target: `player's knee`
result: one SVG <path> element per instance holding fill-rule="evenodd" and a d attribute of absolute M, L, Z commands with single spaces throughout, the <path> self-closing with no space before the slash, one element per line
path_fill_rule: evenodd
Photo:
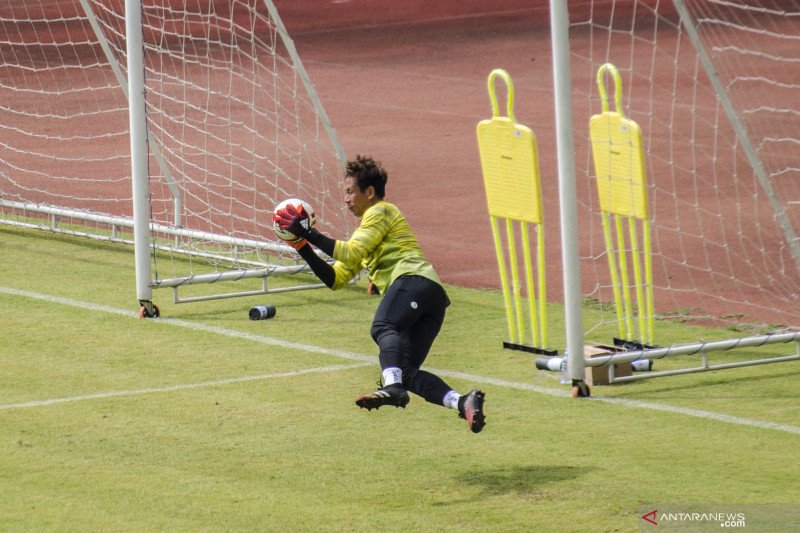
<path fill-rule="evenodd" d="M 380 345 L 380 340 L 387 335 L 393 335 L 398 334 L 395 326 L 391 323 L 385 320 L 375 320 L 372 325 L 371 330 L 371 337 L 376 343 Z"/>

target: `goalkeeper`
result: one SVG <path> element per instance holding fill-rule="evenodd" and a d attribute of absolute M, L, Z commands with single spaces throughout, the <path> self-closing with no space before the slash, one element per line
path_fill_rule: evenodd
<path fill-rule="evenodd" d="M 354 276 L 364 268 L 368 270 L 371 282 L 383 296 L 372 323 L 371 336 L 378 346 L 383 385 L 378 389 L 360 396 L 355 400 L 358 406 L 369 410 L 387 405 L 405 408 L 409 401 L 408 390 L 430 402 L 456 410 L 474 433 L 480 432 L 485 424 L 483 408 L 484 393 L 476 389 L 463 396 L 435 375 L 420 369 L 441 327 L 450 301 L 433 266 L 426 259 L 404 216 L 396 206 L 384 200 L 387 172 L 371 158 L 359 156 L 347 164 L 344 185 L 346 207 L 360 220 L 360 224 L 348 241 L 335 240 L 309 227 L 307 213 L 291 205 L 275 214 L 274 221 L 284 230 L 301 238 L 290 243 L 305 260 L 313 271 L 327 287 L 336 290 L 347 285 Z M 331 265 L 319 257 L 312 249 L 309 242 L 334 259 L 335 263 Z"/>

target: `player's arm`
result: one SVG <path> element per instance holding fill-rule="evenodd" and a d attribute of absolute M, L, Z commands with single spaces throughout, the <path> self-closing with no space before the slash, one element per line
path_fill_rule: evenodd
<path fill-rule="evenodd" d="M 385 230 L 376 233 L 374 227 L 368 230 L 364 228 L 365 219 L 349 241 L 337 241 L 308 226 L 308 216 L 301 206 L 299 210 L 290 205 L 284 209 L 277 212 L 273 218 L 282 230 L 287 231 L 299 237 L 301 241 L 289 242 L 307 262 L 312 270 L 329 288 L 335 290 L 347 285 L 360 269 L 361 261 L 366 254 L 379 243 Z M 308 246 L 307 242 L 311 243 L 328 255 L 337 260 L 333 267 L 324 261 Z"/>
<path fill-rule="evenodd" d="M 354 278 L 359 270 L 337 261 L 333 266 L 319 256 L 312 248 L 305 239 L 296 241 L 287 241 L 287 244 L 293 247 L 309 266 L 314 274 L 329 288 L 333 290 L 337 290 L 347 285 Z"/>
<path fill-rule="evenodd" d="M 324 235 L 314 228 L 310 228 L 306 233 L 305 238 L 306 240 L 331 257 L 333 257 L 336 243 L 336 240 Z"/>
<path fill-rule="evenodd" d="M 304 259 L 314 273 L 328 288 L 333 289 L 335 284 L 336 276 L 335 270 L 331 265 L 316 254 L 308 243 L 304 241 L 301 246 L 296 249 L 301 257 Z"/>
<path fill-rule="evenodd" d="M 285 209 L 280 210 L 274 215 L 273 220 L 280 226 L 282 230 L 287 231 L 309 242 L 331 257 L 333 257 L 335 245 L 335 240 L 321 233 L 312 227 L 309 227 L 308 219 L 308 215 L 302 205 L 298 211 L 293 205 L 287 205 Z"/>
<path fill-rule="evenodd" d="M 308 216 L 302 207 L 298 210 L 290 204 L 285 209 L 280 210 L 274 215 L 274 220 L 282 229 L 308 241 L 331 257 L 348 265 L 357 265 L 379 245 L 389 230 L 391 222 L 383 206 L 370 208 L 364 215 L 359 226 L 348 241 L 339 241 L 324 235 L 309 225 Z"/>

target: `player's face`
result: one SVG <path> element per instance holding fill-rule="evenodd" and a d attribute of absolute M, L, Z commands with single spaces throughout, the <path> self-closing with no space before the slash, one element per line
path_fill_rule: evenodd
<path fill-rule="evenodd" d="M 344 182 L 345 194 L 345 202 L 349 210 L 357 217 L 361 217 L 366 210 L 375 203 L 376 199 L 375 194 L 374 187 L 370 186 L 365 191 L 361 191 L 353 177 L 347 177 Z"/>

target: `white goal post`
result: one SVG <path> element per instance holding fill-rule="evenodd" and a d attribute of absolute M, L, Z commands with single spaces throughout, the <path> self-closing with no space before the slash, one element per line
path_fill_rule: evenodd
<path fill-rule="evenodd" d="M 557 371 L 565 360 L 569 377 L 580 384 L 585 376 L 585 367 L 688 354 L 703 354 L 704 362 L 695 371 L 800 359 L 800 349 L 800 127 L 800 3 L 790 0 L 595 0 L 573 3 L 551 0 L 551 11 L 561 204 L 567 336 L 566 356 L 537 362 L 539 367 Z M 589 119 L 603 113 L 604 82 L 614 91 L 610 78 L 602 76 L 603 65 L 613 65 L 622 80 L 618 97 L 624 116 L 639 125 L 646 171 L 645 198 L 650 210 L 645 219 L 652 234 L 652 252 L 644 259 L 642 249 L 618 227 L 616 249 L 609 248 L 609 232 L 598 195 L 601 180 L 591 154 L 597 143 L 589 136 Z M 653 342 L 633 323 L 631 338 L 616 339 L 628 344 L 628 352 L 584 360 L 584 343 L 606 344 L 624 328 L 620 300 L 629 312 L 646 313 L 642 324 L 656 323 Z M 716 365 L 706 364 L 705 353 L 775 343 L 798 344 L 795 355 Z M 731 329 L 735 338 L 710 342 L 692 339 L 663 339 L 658 336 L 658 321 L 672 319 Z M 628 267 L 639 259 L 651 269 L 652 281 L 642 276 L 619 277 L 609 263 L 611 254 L 627 257 Z M 637 300 L 622 301 L 618 293 L 654 294 L 654 312 Z M 591 322 L 587 323 L 583 306 L 589 303 L 593 310 Z M 661 375 L 671 375 L 684 370 L 668 370 Z"/>
<path fill-rule="evenodd" d="M 345 157 L 328 118 L 272 0 L 23 0 L 0 5 L 0 223 L 132 244 L 135 252 L 137 299 L 151 311 L 153 288 L 172 288 L 176 303 L 322 286 L 309 278 L 272 287 L 266 281 L 274 275 L 293 275 L 307 269 L 294 252 L 273 234 L 272 208 L 283 199 L 299 196 L 313 205 L 323 230 L 335 234 L 348 233 L 352 224 L 340 199 L 340 183 Z M 258 280 L 260 287 L 191 296 L 179 296 L 178 289 L 193 285 L 245 279 Z"/>

